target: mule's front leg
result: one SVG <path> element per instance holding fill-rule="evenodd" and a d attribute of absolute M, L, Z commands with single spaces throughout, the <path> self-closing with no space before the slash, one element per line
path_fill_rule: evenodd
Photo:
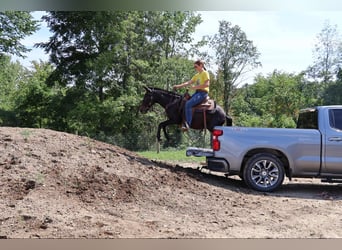
<path fill-rule="evenodd" d="M 161 125 L 162 127 L 161 123 L 162 124 L 161 122 L 158 126 L 157 135 L 157 141 L 160 142 L 161 142 L 160 132 L 161 130 Z"/>
<path fill-rule="evenodd" d="M 158 126 L 157 136 L 157 140 L 160 142 L 161 141 L 160 134 L 161 129 L 163 129 L 164 135 L 167 141 L 169 141 L 169 139 L 170 139 L 168 134 L 166 130 L 166 126 L 173 124 L 176 124 L 171 120 L 166 120 L 168 121 L 161 122 Z"/>

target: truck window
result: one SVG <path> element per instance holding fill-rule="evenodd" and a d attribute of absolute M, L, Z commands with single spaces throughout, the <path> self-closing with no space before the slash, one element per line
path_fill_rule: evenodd
<path fill-rule="evenodd" d="M 331 127 L 342 131 L 342 110 L 340 109 L 333 109 L 329 110 L 329 119 L 330 125 Z"/>
<path fill-rule="evenodd" d="M 318 129 L 318 111 L 315 109 L 307 109 L 299 114 L 298 120 L 297 123 L 297 128 L 304 129 Z"/>

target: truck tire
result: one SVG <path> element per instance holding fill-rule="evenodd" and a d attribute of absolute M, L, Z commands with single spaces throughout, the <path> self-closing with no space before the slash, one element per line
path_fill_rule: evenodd
<path fill-rule="evenodd" d="M 284 178 L 285 172 L 283 163 L 275 156 L 271 154 L 267 153 L 259 153 L 249 158 L 244 167 L 243 174 L 243 178 L 246 184 L 251 188 L 258 191 L 265 192 L 270 192 L 282 185 Z"/>

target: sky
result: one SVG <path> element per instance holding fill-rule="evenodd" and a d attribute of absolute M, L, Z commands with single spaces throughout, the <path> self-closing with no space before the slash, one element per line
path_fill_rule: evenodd
<path fill-rule="evenodd" d="M 247 83 L 252 84 L 255 76 L 259 74 L 266 76 L 276 70 L 289 73 L 298 73 L 304 70 L 313 63 L 313 50 L 316 43 L 318 34 L 322 31 L 326 22 L 332 25 L 337 25 L 338 34 L 342 36 L 342 11 L 291 11 L 199 11 L 203 21 L 196 29 L 194 36 L 195 41 L 205 35 L 213 35 L 218 33 L 219 21 L 229 21 L 234 25 L 238 25 L 246 35 L 248 40 L 251 40 L 261 54 L 259 58 L 262 66 L 254 70 L 244 77 L 242 84 Z M 13 56 L 14 60 L 19 60 L 24 66 L 29 67 L 32 60 L 39 60 L 48 61 L 48 56 L 41 49 L 32 47 L 34 44 L 40 42 L 47 42 L 51 35 L 45 23 L 41 23 L 41 29 L 31 36 L 24 39 L 22 43 L 33 51 L 26 53 L 27 58 L 23 60 Z M 33 16 L 38 19 L 46 12 L 33 12 Z M 215 71 L 215 65 L 209 65 L 210 70 Z"/>
<path fill-rule="evenodd" d="M 260 60 L 262 67 L 257 68 L 246 77 L 242 83 L 251 83 L 256 75 L 261 73 L 262 75 L 266 76 L 276 70 L 289 73 L 298 73 L 306 69 L 313 64 L 313 50 L 318 41 L 317 37 L 324 27 L 324 25 L 327 21 L 331 25 L 337 25 L 337 29 L 340 35 L 342 34 L 342 11 L 297 11 L 230 11 L 212 12 L 209 11 L 200 13 L 204 21 L 199 27 L 199 34 L 204 34 L 210 32 L 213 34 L 218 33 L 219 21 L 225 20 L 230 22 L 234 25 L 237 25 L 246 33 L 247 39 L 252 41 L 260 53 Z"/>

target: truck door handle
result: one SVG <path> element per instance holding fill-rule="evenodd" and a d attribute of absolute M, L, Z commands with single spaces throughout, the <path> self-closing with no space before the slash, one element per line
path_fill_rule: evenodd
<path fill-rule="evenodd" d="M 331 137 L 327 140 L 332 141 L 336 141 L 337 142 L 342 141 L 342 138 L 340 137 Z"/>

